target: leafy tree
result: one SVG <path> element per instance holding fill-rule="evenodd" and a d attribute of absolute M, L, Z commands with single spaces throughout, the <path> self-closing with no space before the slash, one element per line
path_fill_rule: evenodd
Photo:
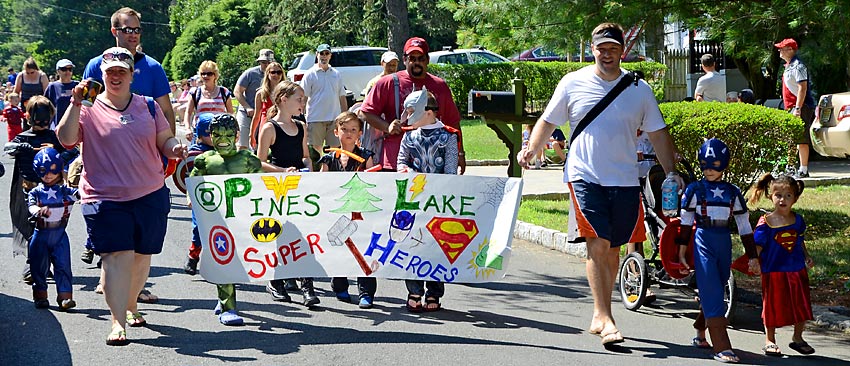
<path fill-rule="evenodd" d="M 292 45 L 308 45 L 292 52 L 299 52 L 310 49 L 321 43 L 327 43 L 333 46 L 359 45 L 384 46 L 401 53 L 404 43 L 409 36 L 414 35 L 426 38 L 433 47 L 445 44 L 454 44 L 456 27 L 449 12 L 437 8 L 435 0 L 408 1 L 404 0 L 283 0 L 269 8 L 269 34 L 277 35 L 286 49 L 291 49 Z"/>
<path fill-rule="evenodd" d="M 691 27 L 707 30 L 712 38 L 723 41 L 727 50 L 753 87 L 757 97 L 776 97 L 779 89 L 777 80 L 781 75 L 781 61 L 773 44 L 785 38 L 795 38 L 801 46 L 800 54 L 812 73 L 814 87 L 821 94 L 847 90 L 850 71 L 847 66 L 850 55 L 850 44 L 846 41 L 850 35 L 850 29 L 836 25 L 846 23 L 846 15 L 850 10 L 850 2 L 839 0 L 824 0 L 816 4 L 806 1 L 784 1 L 774 0 L 714 3 L 706 2 L 695 3 L 683 0 L 672 1 L 674 11 Z"/>
<path fill-rule="evenodd" d="M 169 19 L 172 32 L 176 34 L 182 34 L 188 24 L 194 19 L 201 17 L 206 9 L 220 0 L 175 0 L 169 8 Z"/>
<path fill-rule="evenodd" d="M 276 35 L 266 35 L 256 38 L 252 43 L 244 43 L 233 46 L 225 46 L 223 50 L 216 56 L 216 61 L 221 72 L 219 83 L 228 87 L 233 88 L 241 73 L 245 70 L 256 65 L 256 60 L 259 50 L 264 48 L 271 49 L 275 52 L 276 60 L 286 69 L 289 59 L 286 55 L 302 50 L 311 46 L 304 44 L 297 44 L 285 43 Z"/>
<path fill-rule="evenodd" d="M 172 76 L 177 79 L 185 78 L 195 74 L 200 63 L 205 60 L 214 60 L 218 54 L 227 45 L 237 45 L 243 43 L 250 42 L 261 33 L 261 27 L 259 22 L 246 20 L 255 19 L 247 0 L 221 0 L 213 4 L 204 11 L 202 16 L 189 22 L 184 31 L 179 37 L 169 56 L 169 66 Z"/>
<path fill-rule="evenodd" d="M 526 0 L 439 0 L 439 6 L 451 12 L 458 23 L 458 40 L 463 45 L 482 44 L 502 54 L 509 54 L 541 44 L 571 54 L 577 50 L 577 45 L 584 43 L 593 27 L 602 21 L 614 21 L 626 26 L 642 24 L 647 36 L 648 55 L 655 57 L 661 48 L 664 22 L 680 20 L 691 28 L 706 31 L 711 39 L 723 42 L 727 53 L 733 60 L 750 83 L 759 98 L 776 97 L 782 62 L 773 46 L 775 42 L 792 36 L 801 44 L 800 53 L 813 75 L 814 87 L 820 94 L 846 90 L 850 79 L 850 29 L 836 25 L 846 23 L 846 14 L 850 13 L 850 2 L 843 0 L 825 0 L 817 3 L 801 0 L 773 0 L 722 2 L 679 0 L 635 0 L 628 2 L 557 0 L 538 2 Z"/>
<path fill-rule="evenodd" d="M 81 69 L 89 59 L 98 55 L 105 49 L 115 45 L 115 41 L 110 32 L 110 17 L 115 10 L 127 6 L 137 10 L 142 14 L 143 44 L 146 53 L 157 59 L 161 59 L 172 46 L 174 38 L 167 26 L 169 0 L 144 1 L 138 0 L 105 0 L 94 2 L 64 2 L 56 0 L 45 0 L 35 4 L 28 2 L 4 0 L 0 9 L 5 16 L 12 17 L 1 28 L 9 27 L 11 33 L 17 34 L 12 42 L 3 44 L 0 48 L 0 61 L 4 58 L 4 50 L 11 50 L 15 54 L 9 58 L 26 58 L 32 54 L 43 70 L 50 72 L 55 62 L 62 58 L 68 58 Z M 13 65 L 18 70 L 21 64 Z"/>
<path fill-rule="evenodd" d="M 625 27 L 646 23 L 652 24 L 661 24 L 666 13 L 655 4 L 660 0 L 638 0 L 627 2 L 556 0 L 541 2 L 534 2 L 526 0 L 439 0 L 438 6 L 452 13 L 458 24 L 458 44 L 469 46 L 476 44 L 484 45 L 498 53 L 510 54 L 541 45 L 569 54 L 578 52 L 581 44 L 587 42 L 589 34 L 597 24 L 608 21 L 613 21 L 621 24 Z"/>

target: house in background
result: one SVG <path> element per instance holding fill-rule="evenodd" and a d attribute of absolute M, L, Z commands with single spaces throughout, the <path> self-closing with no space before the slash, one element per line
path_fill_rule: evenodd
<path fill-rule="evenodd" d="M 661 61 L 669 68 L 665 78 L 665 101 L 679 101 L 689 97 L 693 97 L 698 79 L 705 74 L 700 67 L 700 57 L 707 53 L 714 55 L 717 61 L 717 69 L 720 74 L 725 76 L 727 92 L 738 91 L 749 87 L 747 81 L 731 59 L 724 54 L 723 43 L 706 39 L 703 32 L 688 29 L 680 22 L 669 22 L 665 24 L 664 50 Z"/>

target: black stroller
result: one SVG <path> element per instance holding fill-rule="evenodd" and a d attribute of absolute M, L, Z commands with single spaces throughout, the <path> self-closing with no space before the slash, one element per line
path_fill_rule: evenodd
<path fill-rule="evenodd" d="M 618 284 L 622 302 L 626 309 L 635 311 L 645 304 L 647 290 L 652 284 L 657 284 L 662 288 L 676 288 L 693 294 L 697 293 L 695 276 L 690 274 L 680 280 L 670 276 L 663 267 L 660 255 L 660 240 L 662 232 L 669 224 L 671 219 L 663 215 L 661 209 L 661 186 L 666 176 L 661 166 L 656 163 L 650 170 L 646 178 L 641 180 L 641 185 L 643 190 L 642 199 L 644 210 L 644 222 L 651 252 L 647 259 L 638 251 L 628 254 L 622 261 L 619 269 Z M 730 322 L 734 314 L 736 286 L 734 276 L 730 275 L 725 288 L 724 300 L 727 305 L 726 317 Z M 681 164 L 687 173 L 684 179 L 686 185 L 696 179 L 690 164 L 683 160 Z"/>

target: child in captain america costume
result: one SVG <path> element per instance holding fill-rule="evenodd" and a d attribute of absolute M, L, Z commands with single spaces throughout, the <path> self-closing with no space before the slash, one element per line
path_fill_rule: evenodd
<path fill-rule="evenodd" d="M 215 115 L 211 113 L 203 113 L 198 116 L 198 120 L 195 127 L 194 142 L 188 147 L 189 155 L 197 155 L 209 151 L 214 150 L 213 144 L 210 135 L 210 123 Z M 197 274 L 197 267 L 201 250 L 201 243 L 196 220 L 193 212 L 192 217 L 192 237 L 186 263 L 183 268 L 185 273 L 192 275 Z"/>
<path fill-rule="evenodd" d="M 238 123 L 232 115 L 226 114 L 218 114 L 211 120 L 209 128 L 211 141 L 214 149 L 206 152 L 196 157 L 190 176 L 254 173 L 262 172 L 260 160 L 248 150 L 239 150 L 236 144 L 238 133 Z M 224 325 L 241 325 L 245 321 L 236 313 L 236 292 L 234 284 L 217 284 L 218 302 L 214 312 L 219 316 L 220 323 Z"/>
<path fill-rule="evenodd" d="M 694 324 L 698 334 L 694 341 L 695 345 L 707 347 L 705 343 L 705 332 L 707 328 L 713 344 L 714 359 L 721 362 L 739 362 L 738 358 L 732 350 L 727 331 L 726 306 L 724 299 L 724 288 L 731 273 L 731 255 L 732 257 L 730 223 L 734 216 L 748 259 L 751 272 L 758 273 L 758 265 L 757 254 L 747 207 L 739 188 L 732 184 L 722 180 L 723 171 L 729 164 L 730 153 L 728 147 L 719 139 L 713 138 L 706 141 L 700 148 L 698 158 L 699 165 L 704 174 L 704 179 L 689 184 L 683 193 L 681 216 L 681 230 L 676 240 L 679 245 L 679 260 L 687 269 L 686 249 L 691 237 L 692 226 L 696 223 L 694 255 L 694 268 L 701 305 L 700 314 Z"/>
<path fill-rule="evenodd" d="M 761 349 L 767 356 L 783 356 L 775 339 L 776 328 L 793 325 L 793 336 L 789 347 L 802 354 L 812 354 L 816 351 L 803 339 L 802 334 L 805 329 L 806 321 L 813 320 L 807 267 L 813 266 L 813 261 L 806 248 L 804 241 L 806 224 L 802 216 L 792 211 L 793 204 L 797 201 L 804 188 L 804 183 L 788 175 L 773 176 L 767 173 L 754 186 L 750 202 L 755 204 L 763 195 L 774 203 L 774 210 L 760 218 L 754 232 L 755 242 L 758 247 L 761 261 L 761 272 L 763 299 L 763 309 L 762 316 L 766 335 L 765 346 Z"/>
<path fill-rule="evenodd" d="M 28 192 L 28 209 L 35 224 L 35 231 L 29 243 L 28 258 L 31 268 L 33 282 L 32 289 L 35 308 L 48 308 L 47 291 L 47 276 L 51 263 L 54 269 L 54 277 L 57 289 L 57 302 L 59 309 L 65 311 L 76 306 L 73 297 L 69 239 L 65 230 L 73 203 L 79 199 L 77 190 L 63 185 L 63 170 L 64 162 L 57 150 L 51 147 L 45 147 L 37 152 L 32 163 L 34 170 L 40 177 L 42 182 Z"/>
<path fill-rule="evenodd" d="M 15 159 L 11 182 L 9 205 L 13 230 L 13 256 L 25 254 L 34 230 L 27 207 L 27 193 L 42 181 L 33 168 L 32 162 L 37 150 L 44 146 L 51 146 L 61 154 L 64 162 L 72 160 L 77 154 L 76 149 L 66 150 L 61 144 L 53 131 L 49 129 L 50 122 L 55 112 L 55 108 L 49 100 L 42 96 L 34 96 L 28 102 L 26 112 L 27 121 L 31 128 L 22 132 L 4 146 L 4 152 Z M 28 262 L 23 273 L 24 281 L 31 285 L 32 282 Z"/>

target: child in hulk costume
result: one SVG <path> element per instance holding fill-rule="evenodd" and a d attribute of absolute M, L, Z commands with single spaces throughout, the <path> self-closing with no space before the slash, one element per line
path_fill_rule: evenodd
<path fill-rule="evenodd" d="M 209 126 L 210 134 L 214 149 L 196 157 L 194 161 L 194 166 L 189 176 L 217 175 L 228 174 L 256 173 L 261 172 L 261 164 L 259 159 L 253 154 L 247 150 L 238 150 L 236 143 L 238 139 L 238 123 L 232 115 L 222 114 L 214 117 Z M 217 284 L 219 302 L 214 310 L 220 321 L 223 325 L 243 325 L 243 320 L 237 313 L 235 308 L 236 302 L 236 293 L 234 284 Z"/>

